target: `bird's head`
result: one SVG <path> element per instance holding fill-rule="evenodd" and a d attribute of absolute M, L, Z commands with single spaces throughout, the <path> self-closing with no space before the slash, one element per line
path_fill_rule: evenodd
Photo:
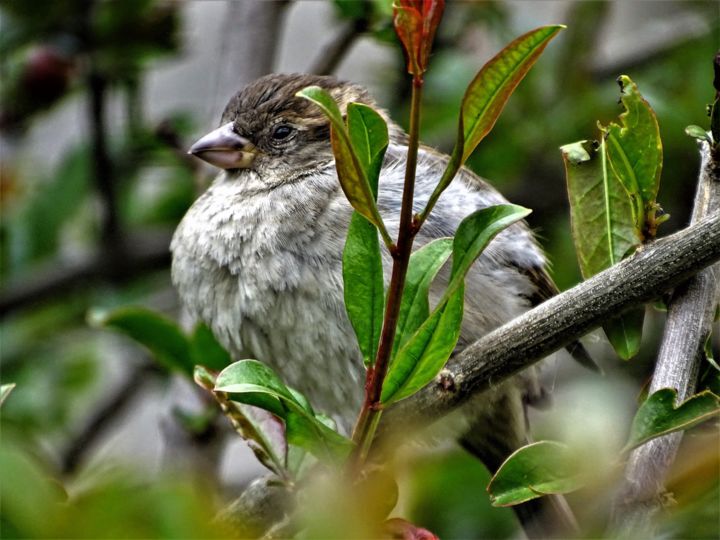
<path fill-rule="evenodd" d="M 374 102 L 365 89 L 357 85 L 337 80 L 333 77 L 299 74 L 271 74 L 256 80 L 241 90 L 230 100 L 223 114 L 220 127 L 200 139 L 190 148 L 189 153 L 225 170 L 255 169 L 262 177 L 286 177 L 295 173 L 300 174 L 331 162 L 333 158 L 330 142 L 330 122 L 316 105 L 294 94 L 308 86 L 318 86 L 326 90 L 337 101 L 343 115 L 349 102 L 360 102 L 374 106 Z"/>

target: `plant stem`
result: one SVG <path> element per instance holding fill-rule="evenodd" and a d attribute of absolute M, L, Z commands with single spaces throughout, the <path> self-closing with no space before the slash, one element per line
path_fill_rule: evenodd
<path fill-rule="evenodd" d="M 418 230 L 413 221 L 413 201 L 419 139 L 420 107 L 422 93 L 423 79 L 416 74 L 413 78 L 411 102 L 409 140 L 398 236 L 396 247 L 391 253 L 393 260 L 393 267 L 388 292 L 384 320 L 375 362 L 367 371 L 365 389 L 365 399 L 353 433 L 353 440 L 356 444 L 356 449 L 350 459 L 350 465 L 354 468 L 362 466 L 368 455 L 382 411 L 380 400 L 383 382 L 387 372 L 396 331 L 397 323 L 413 240 Z"/>

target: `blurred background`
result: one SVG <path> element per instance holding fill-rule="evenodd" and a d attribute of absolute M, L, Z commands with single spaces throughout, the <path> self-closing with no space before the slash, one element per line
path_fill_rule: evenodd
<path fill-rule="evenodd" d="M 91 324 L 102 311 L 128 305 L 145 306 L 183 322 L 169 278 L 169 238 L 183 214 L 214 173 L 185 154 L 192 141 L 216 126 L 227 99 L 246 82 L 271 71 L 331 73 L 366 85 L 391 116 L 405 125 L 409 92 L 403 58 L 391 28 L 389 1 L 318 1 L 2 0 L 0 4 L 0 327 L 1 381 L 18 385 L 2 407 L 2 522 L 4 536 L 84 536 L 191 537 L 223 534 L 207 522 L 216 509 L 202 491 L 182 480 L 190 472 L 220 479 L 224 489 L 211 500 L 231 497 L 264 471 L 247 448 L 222 425 L 199 421 L 202 402 L 191 382 L 167 371 L 131 340 Z M 720 44 L 720 7 L 716 1 L 448 1 L 426 79 L 422 140 L 447 152 L 453 147 L 459 101 L 477 69 L 511 39 L 544 23 L 567 24 L 517 90 L 495 128 L 471 158 L 468 165 L 495 185 L 512 201 L 534 209 L 529 219 L 553 263 L 552 274 L 562 290 L 580 281 L 571 238 L 560 145 L 599 136 L 597 121 L 607 124 L 619 115 L 617 75 L 630 75 L 657 113 L 664 145 L 664 162 L 659 201 L 672 218 L 659 231 L 664 235 L 687 225 L 699 166 L 695 141 L 683 133 L 687 124 L 708 125 L 705 108 L 712 98 L 712 59 Z M 664 313 L 649 307 L 641 355 L 629 362 L 620 362 L 598 332 L 585 339 L 607 374 L 601 378 L 570 365 L 565 356 L 548 361 L 547 382 L 553 388 L 554 408 L 534 419 L 538 437 L 580 441 L 607 477 L 570 500 L 588 523 L 605 512 L 611 493 L 602 485 L 619 472 L 611 463 L 622 444 L 658 346 Z M 489 473 L 459 450 L 410 454 L 403 475 L 402 515 L 446 538 L 510 537 L 519 534 L 510 510 L 490 508 L 484 488 Z M 688 433 L 670 484 L 678 505 L 664 529 L 672 537 L 718 537 L 718 430 L 705 428 Z M 37 520 L 37 513 L 57 492 L 73 500 L 72 513 Z M 717 387 L 717 374 L 707 373 L 702 384 Z"/>

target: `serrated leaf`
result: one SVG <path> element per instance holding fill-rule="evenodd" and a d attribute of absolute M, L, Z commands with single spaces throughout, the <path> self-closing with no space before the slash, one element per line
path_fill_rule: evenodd
<path fill-rule="evenodd" d="M 636 84 L 628 76 L 622 75 L 618 79 L 621 89 L 621 101 L 626 110 L 619 117 L 621 124 L 613 123 L 601 128 L 605 135 L 608 160 L 614 173 L 626 190 L 632 202 L 636 227 L 641 239 L 649 232 L 651 240 L 655 232 L 649 230 L 655 220 L 656 201 L 663 161 L 662 144 L 656 116 L 649 104 L 641 95 Z"/>
<path fill-rule="evenodd" d="M 344 458 L 352 448 L 352 442 L 330 428 L 307 409 L 307 404 L 296 398 L 297 392 L 291 391 L 269 367 L 256 360 L 248 359 L 231 364 L 219 374 L 216 381 L 215 392 L 227 393 L 230 400 L 262 408 L 271 412 L 284 420 L 287 440 L 291 443 L 304 448 L 320 459 L 333 462 Z"/>
<path fill-rule="evenodd" d="M 211 330 L 204 323 L 199 323 L 195 328 L 190 339 L 191 354 L 193 365 L 201 365 L 211 369 L 219 371 L 228 366 L 232 361 L 230 354 L 219 344 Z"/>
<path fill-rule="evenodd" d="M 91 311 L 88 317 L 90 324 L 119 331 L 149 349 L 157 361 L 168 370 L 181 372 L 189 377 L 193 376 L 194 363 L 190 352 L 191 346 L 188 339 L 176 323 L 163 315 L 141 307 L 122 307 L 110 312 L 98 311 Z"/>
<path fill-rule="evenodd" d="M 331 140 L 339 181 L 348 200 L 355 210 L 377 227 L 386 243 L 392 243 L 377 208 L 370 184 L 366 174 L 351 144 L 350 136 L 343 120 L 341 112 L 337 104 L 328 92 L 317 86 L 310 86 L 300 91 L 296 95 L 312 102 L 320 108 L 330 121 L 331 125 Z"/>
<path fill-rule="evenodd" d="M 0 405 L 1 407 L 16 385 L 15 383 L 10 383 L 8 384 L 4 384 L 0 386 Z"/>
<path fill-rule="evenodd" d="M 452 251 L 452 238 L 441 238 L 433 241 L 413 253 L 410 258 L 398 318 L 396 334 L 391 358 L 395 356 L 398 350 L 429 316 L 429 300 L 428 295 L 431 284 L 437 273 L 446 261 Z"/>
<path fill-rule="evenodd" d="M 572 233 L 582 277 L 586 279 L 617 263 L 635 246 L 639 244 L 639 239 L 635 233 L 633 217 L 630 200 L 623 186 L 608 168 L 603 147 L 604 141 L 596 149 L 591 141 L 580 141 L 560 147 L 564 161 L 570 205 Z"/>
<path fill-rule="evenodd" d="M 501 231 L 529 214 L 530 210 L 519 206 L 507 204 L 489 207 L 478 211 L 465 218 L 459 226 L 453 241 L 453 262 L 449 284 L 443 296 L 430 316 L 407 341 L 399 350 L 389 367 L 381 395 L 381 402 L 385 404 L 394 402 L 409 396 L 430 382 L 442 368 L 453 351 L 459 336 L 463 310 L 464 279 L 473 262 L 477 259 L 490 241 Z"/>
<path fill-rule="evenodd" d="M 563 444 L 550 441 L 541 441 L 520 448 L 508 457 L 492 478 L 487 488 L 493 506 L 512 506 L 549 494 L 567 493 L 582 488 L 585 482 L 580 459 L 570 448 Z"/>
<path fill-rule="evenodd" d="M 639 408 L 632 423 L 630 437 L 624 450 L 630 450 L 643 444 L 649 440 L 669 433 L 686 429 L 698 424 L 720 413 L 720 397 L 706 390 L 689 398 L 678 406 L 675 405 L 677 398 L 677 390 L 669 388 L 663 388 L 650 395 Z"/>
<path fill-rule="evenodd" d="M 610 169 L 606 160 L 605 141 L 601 141 L 599 148 L 591 141 L 581 141 L 560 147 L 565 167 L 571 213 L 571 224 L 573 239 L 581 272 L 585 279 L 619 262 L 640 243 L 636 230 L 630 199 L 625 189 Z M 644 316 L 644 309 L 640 308 L 628 312 L 605 323 L 603 327 L 611 344 L 621 358 L 628 359 L 638 353 L 641 341 Z"/>
<path fill-rule="evenodd" d="M 384 307 L 384 278 L 377 229 L 358 212 L 353 212 L 349 226 L 343 256 L 343 276 L 345 305 L 351 323 L 356 334 L 365 365 L 370 365 L 375 359 L 382 326 Z M 382 117 L 371 108 L 362 104 L 352 103 L 348 105 L 348 128 L 351 141 L 359 162 L 369 181 L 374 200 L 377 195 L 379 174 L 388 142 L 388 133 L 386 124 Z"/>

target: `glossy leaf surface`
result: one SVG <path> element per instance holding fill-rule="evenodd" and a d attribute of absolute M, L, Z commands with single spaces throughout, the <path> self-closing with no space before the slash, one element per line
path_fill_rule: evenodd
<path fill-rule="evenodd" d="M 286 435 L 288 442 L 304 448 L 320 459 L 330 461 L 336 461 L 345 457 L 351 448 L 351 442 L 330 428 L 310 411 L 306 400 L 300 400 L 295 397 L 295 392 L 290 390 L 269 367 L 256 360 L 248 359 L 233 363 L 219 374 L 216 381 L 215 392 L 227 393 L 230 400 L 262 408 L 271 412 L 285 421 Z"/>
<path fill-rule="evenodd" d="M 677 394 L 676 389 L 663 388 L 650 395 L 639 408 L 632 423 L 630 437 L 625 449 L 631 449 L 641 445 L 651 439 L 676 431 L 687 429 L 704 421 L 720 413 L 720 397 L 709 391 L 704 391 L 693 396 L 676 406 Z"/>
<path fill-rule="evenodd" d="M 520 448 L 508 457 L 493 477 L 487 489 L 493 506 L 510 506 L 522 503 L 547 494 L 567 493 L 583 487 L 584 483 L 580 460 L 565 444 L 549 441 L 541 441 Z"/>

